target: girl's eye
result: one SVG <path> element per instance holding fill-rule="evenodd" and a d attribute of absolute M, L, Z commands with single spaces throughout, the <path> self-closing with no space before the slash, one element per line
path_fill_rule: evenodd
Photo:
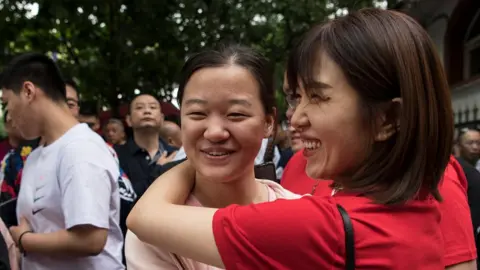
<path fill-rule="evenodd" d="M 330 98 L 326 96 L 319 95 L 314 93 L 310 94 L 309 97 L 310 101 L 316 103 L 330 100 Z"/>
<path fill-rule="evenodd" d="M 201 112 L 191 112 L 186 115 L 194 119 L 198 119 L 205 118 L 206 116 L 206 114 Z"/>
<path fill-rule="evenodd" d="M 247 115 L 239 113 L 231 113 L 226 116 L 232 119 L 239 120 L 246 118 L 247 117 L 249 117 Z"/>

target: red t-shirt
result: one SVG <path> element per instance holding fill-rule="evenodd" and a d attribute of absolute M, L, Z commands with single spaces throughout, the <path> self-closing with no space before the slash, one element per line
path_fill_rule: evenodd
<path fill-rule="evenodd" d="M 475 259 L 476 255 L 468 206 L 466 202 L 466 181 L 462 172 L 455 160 L 451 160 L 442 189 L 442 194 L 445 200 L 441 205 L 433 200 L 410 202 L 403 206 L 389 207 L 372 204 L 370 200 L 364 197 L 340 192 L 332 196 L 317 196 L 288 201 L 284 200 L 248 206 L 232 206 L 216 211 L 213 222 L 213 231 L 220 254 L 227 269 L 344 269 L 345 250 L 343 224 L 335 204 L 341 204 L 348 212 L 352 220 L 355 233 L 356 269 L 442 269 L 446 266 Z M 295 181 L 302 181 L 300 175 L 306 176 L 304 170 L 294 176 Z M 322 188 L 322 194 L 331 194 L 331 189 Z M 309 189 L 299 193 L 307 193 L 311 191 L 311 185 Z M 440 210 L 444 217 L 440 224 Z M 456 192 L 448 192 L 453 188 Z"/>
<path fill-rule="evenodd" d="M 442 216 L 440 225 L 444 236 L 445 248 L 445 254 L 444 258 L 445 266 L 449 266 L 464 262 L 473 260 L 477 257 L 469 207 L 467 197 L 467 191 L 468 185 L 462 167 L 452 155 L 444 175 L 444 179 L 440 184 L 439 189 L 444 201 L 440 205 L 440 209 Z M 300 194 L 310 193 L 316 181 L 305 174 L 306 160 L 300 151 L 291 158 L 284 171 L 281 182 L 283 187 L 293 192 Z M 321 180 L 318 185 L 314 194 L 316 196 L 330 196 L 332 191 L 329 185 L 333 182 L 329 180 Z"/>

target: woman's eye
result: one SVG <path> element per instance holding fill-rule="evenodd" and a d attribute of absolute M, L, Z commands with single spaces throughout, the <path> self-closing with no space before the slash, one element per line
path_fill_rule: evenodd
<path fill-rule="evenodd" d="M 202 118 L 206 117 L 206 114 L 201 112 L 191 112 L 187 114 L 189 116 L 196 119 Z"/>
<path fill-rule="evenodd" d="M 328 101 L 330 98 L 326 96 L 319 95 L 314 93 L 313 93 L 309 95 L 309 98 L 311 102 L 317 102 Z"/>
<path fill-rule="evenodd" d="M 242 119 L 247 117 L 247 115 L 239 113 L 232 113 L 228 114 L 229 119 L 230 118 L 237 119 Z"/>

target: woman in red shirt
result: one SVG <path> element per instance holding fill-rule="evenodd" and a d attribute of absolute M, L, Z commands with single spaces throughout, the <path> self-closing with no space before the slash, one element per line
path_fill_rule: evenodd
<path fill-rule="evenodd" d="M 443 269 L 444 241 L 439 225 L 440 221 L 438 184 L 448 162 L 453 138 L 453 117 L 449 90 L 440 60 L 428 35 L 414 19 L 398 12 L 372 9 L 365 9 L 312 28 L 301 40 L 290 56 L 287 71 L 297 105 L 291 123 L 300 134 L 305 146 L 303 153 L 307 160 L 306 171 L 310 177 L 318 179 L 333 179 L 336 187 L 331 197 L 306 197 L 296 200 L 284 200 L 248 206 L 232 206 L 222 209 L 210 209 L 178 205 L 183 203 L 192 186 L 192 172 L 189 163 L 182 164 L 161 176 L 137 203 L 128 220 L 128 226 L 141 240 L 178 254 L 212 265 L 229 269 L 345 269 L 347 264 L 344 223 L 337 206 L 341 205 L 349 215 L 353 225 L 354 237 L 355 269 Z"/>

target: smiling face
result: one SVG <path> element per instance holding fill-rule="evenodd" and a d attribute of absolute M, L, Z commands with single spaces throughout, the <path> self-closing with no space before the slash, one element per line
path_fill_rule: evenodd
<path fill-rule="evenodd" d="M 321 86 L 314 90 L 310 89 L 306 90 L 301 87 L 297 93 L 299 102 L 292 117 L 292 125 L 300 134 L 305 146 L 303 153 L 307 160 L 306 172 L 310 177 L 320 179 L 333 179 L 351 176 L 366 157 L 368 146 L 371 142 L 369 129 L 362 117 L 364 115 L 359 95 L 348 83 L 341 69 L 326 55 L 322 55 L 316 67 L 320 67 L 314 72 L 316 82 Z"/>
<path fill-rule="evenodd" d="M 198 173 L 204 177 L 213 181 L 228 182 L 253 171 L 254 161 L 261 145 L 262 139 L 269 136 L 272 130 L 273 116 L 266 116 L 261 101 L 258 83 L 249 71 L 241 67 L 233 65 L 200 69 L 191 76 L 185 87 L 181 110 L 181 119 L 182 141 L 186 154 Z"/>

